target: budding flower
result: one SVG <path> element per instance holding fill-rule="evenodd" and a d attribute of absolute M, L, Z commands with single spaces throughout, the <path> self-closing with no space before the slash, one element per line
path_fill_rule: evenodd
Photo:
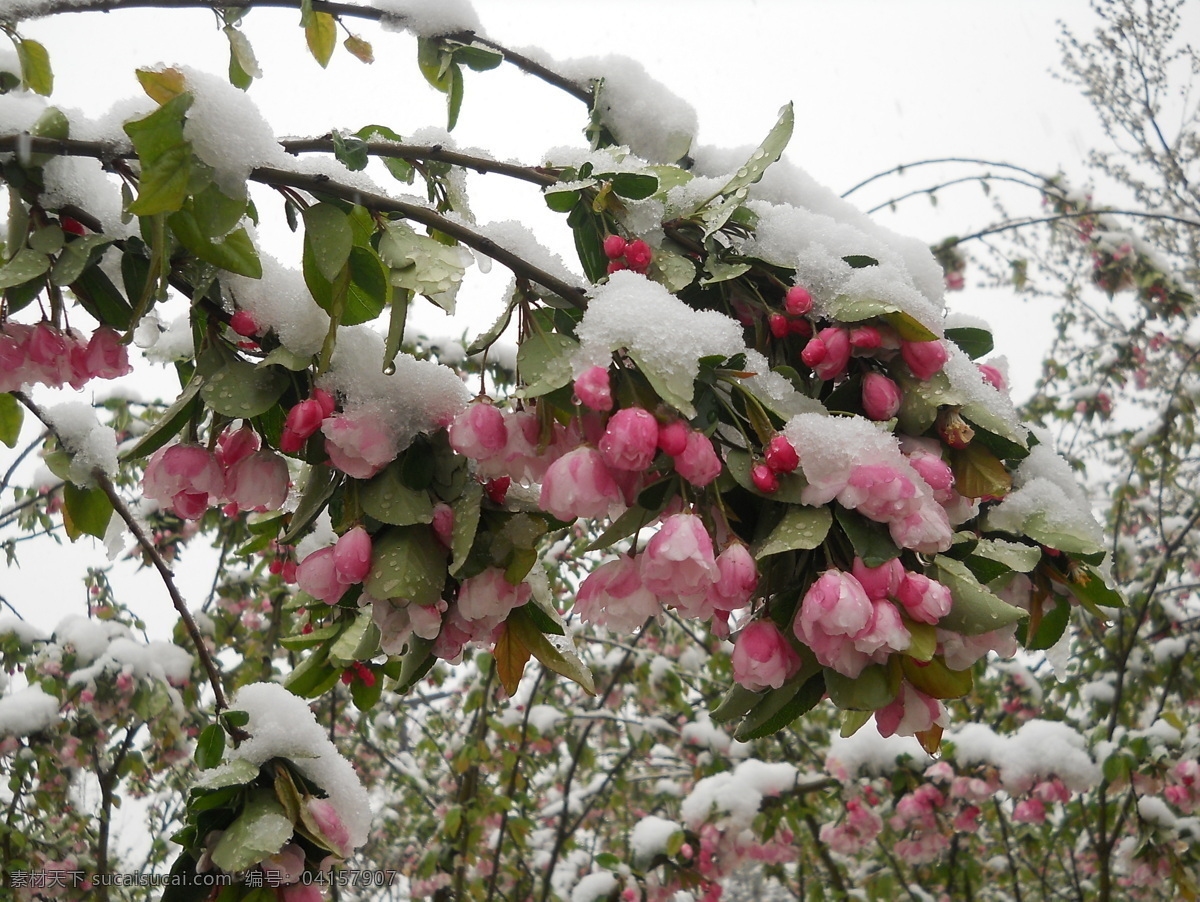
<path fill-rule="evenodd" d="M 779 481 L 775 471 L 770 468 L 767 464 L 757 464 L 752 469 L 751 474 L 751 478 L 754 485 L 760 492 L 767 494 L 771 494 L 777 491 L 779 487 Z"/>
<path fill-rule="evenodd" d="M 812 308 L 812 297 L 807 290 L 799 286 L 794 286 L 787 291 L 785 299 L 785 308 L 788 314 L 795 316 L 799 316 L 809 313 Z"/>
<path fill-rule="evenodd" d="M 957 410 L 945 409 L 939 413 L 936 424 L 940 436 L 949 447 L 960 449 L 967 447 L 973 439 L 974 433 L 972 428 L 961 416 Z"/>
<path fill-rule="evenodd" d="M 786 474 L 794 471 L 799 464 L 799 455 L 795 448 L 787 437 L 778 433 L 767 445 L 764 450 L 764 455 L 767 465 L 773 472 Z"/>
<path fill-rule="evenodd" d="M 603 249 L 606 256 L 611 260 L 617 260 L 625 256 L 627 244 L 626 240 L 622 237 L 618 235 L 608 235 L 603 242 Z"/>
<path fill-rule="evenodd" d="M 870 419 L 878 421 L 889 420 L 896 415 L 900 408 L 902 396 L 899 386 L 890 378 L 878 372 L 868 372 L 862 381 L 862 400 L 864 411 Z"/>

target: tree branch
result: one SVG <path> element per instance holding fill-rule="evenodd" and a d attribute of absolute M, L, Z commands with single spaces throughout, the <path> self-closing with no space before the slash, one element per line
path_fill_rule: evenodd
<path fill-rule="evenodd" d="M 173 573 L 120 496 L 110 478 L 97 468 L 92 474 L 98 486 L 108 498 L 114 509 L 131 531 L 140 547 L 150 560 L 160 576 L 200 659 L 214 693 L 217 714 L 229 707 L 214 660 L 209 653 L 195 620 L 176 586 Z M 22 392 L 13 392 L 14 396 L 57 437 L 57 433 L 41 408 Z"/>
<path fill-rule="evenodd" d="M 15 22 L 65 13 L 102 12 L 141 8 L 172 10 L 188 9 L 237 10 L 260 7 L 301 10 L 302 0 L 48 0 L 44 2 L 21 2 L 17 0 L 9 10 L 0 11 L 0 20 Z M 465 30 L 441 35 L 437 37 L 465 44 L 475 43 L 502 54 L 505 61 L 561 90 L 591 107 L 594 96 L 593 88 L 585 87 L 521 53 L 514 51 L 471 30 Z M 326 0 L 312 0 L 310 9 L 337 17 L 357 18 L 406 27 L 409 17 L 376 8 Z"/>

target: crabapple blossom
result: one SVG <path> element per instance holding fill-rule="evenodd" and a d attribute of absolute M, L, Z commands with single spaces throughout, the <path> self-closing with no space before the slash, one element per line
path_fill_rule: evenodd
<path fill-rule="evenodd" d="M 251 338 L 258 334 L 260 327 L 255 318 L 252 314 L 245 310 L 237 310 L 230 318 L 230 327 L 238 334 L 244 337 Z"/>
<path fill-rule="evenodd" d="M 339 815 L 335 806 L 325 799 L 311 798 L 307 802 L 309 812 L 326 839 L 330 840 L 337 852 L 343 857 L 348 856 L 352 850 L 349 831 Z"/>
<path fill-rule="evenodd" d="M 611 410 L 613 406 L 613 402 L 610 379 L 607 368 L 600 366 L 594 366 L 589 368 L 577 377 L 574 383 L 575 396 L 584 404 L 593 410 L 601 412 Z"/>
<path fill-rule="evenodd" d="M 703 599 L 720 576 L 714 556 L 712 540 L 699 517 L 690 513 L 680 513 L 667 518 L 648 544 L 640 559 L 640 570 L 643 582 L 650 591 L 659 596 L 697 599 Z"/>
<path fill-rule="evenodd" d="M 657 442 L 660 449 L 673 457 L 682 454 L 686 448 L 690 431 L 686 423 L 681 420 L 674 420 L 665 424 L 660 424 Z"/>
<path fill-rule="evenodd" d="M 231 466 L 226 473 L 225 496 L 241 510 L 279 510 L 287 498 L 290 482 L 287 464 L 281 456 L 270 450 L 261 450 L 244 457 Z"/>
<path fill-rule="evenodd" d="M 882 421 L 889 420 L 898 413 L 901 403 L 901 392 L 898 385 L 890 378 L 878 372 L 869 372 L 864 376 L 862 386 L 862 400 L 864 412 L 871 420 Z"/>
<path fill-rule="evenodd" d="M 740 632 L 735 642 L 732 658 L 733 675 L 736 682 L 749 690 L 757 692 L 769 688 L 779 688 L 799 672 L 802 660 L 796 651 L 770 619 L 760 619 L 751 623 Z"/>
<path fill-rule="evenodd" d="M 217 445 L 214 453 L 218 462 L 222 468 L 227 470 L 246 457 L 259 450 L 261 444 L 258 434 L 251 428 L 244 426 L 238 430 L 227 429 L 221 433 L 217 440 Z"/>
<path fill-rule="evenodd" d="M 372 550 L 372 541 L 370 536 L 362 526 L 356 526 L 339 537 L 333 552 L 335 574 L 338 581 L 346 585 L 352 585 L 363 581 L 369 573 Z"/>
<path fill-rule="evenodd" d="M 949 353 L 941 340 L 937 340 L 917 342 L 901 340 L 901 356 L 915 377 L 923 381 L 930 379 L 935 374 L 940 371 L 949 358 Z"/>
<path fill-rule="evenodd" d="M 684 450 L 673 458 L 676 471 L 691 484 L 698 487 L 706 486 L 720 475 L 722 464 L 710 439 L 701 432 L 693 430 L 688 433 Z"/>
<path fill-rule="evenodd" d="M 768 325 L 771 332 L 774 337 L 780 339 L 786 338 L 790 333 L 790 325 L 788 320 L 783 314 L 771 314 L 768 318 Z"/>
<path fill-rule="evenodd" d="M 756 464 L 751 471 L 751 479 L 755 487 L 761 492 L 767 494 L 771 494 L 777 491 L 779 487 L 779 480 L 775 471 L 768 464 Z"/>
<path fill-rule="evenodd" d="M 328 417 L 323 421 L 320 428 L 326 438 L 326 450 L 333 465 L 355 479 L 368 479 L 397 457 L 396 440 L 381 428 L 377 419 L 371 416 L 364 410 L 353 414 L 345 412 Z"/>
<path fill-rule="evenodd" d="M 718 610 L 730 612 L 746 606 L 757 587 L 758 579 L 757 566 L 748 548 L 741 542 L 733 541 L 715 558 L 719 577 L 709 592 L 709 602 Z"/>
<path fill-rule="evenodd" d="M 561 520 L 570 521 L 580 517 L 605 517 L 614 507 L 622 505 L 624 498 L 621 490 L 597 449 L 587 446 L 581 446 L 554 461 L 547 470 L 542 483 L 539 506 Z"/>
<path fill-rule="evenodd" d="M 467 621 L 488 621 L 491 625 L 489 630 L 504 620 L 512 609 L 526 603 L 532 595 L 530 584 L 523 582 L 514 585 L 506 579 L 504 570 L 491 566 L 481 573 L 462 582 L 457 601 L 457 613 Z"/>
<path fill-rule="evenodd" d="M 800 463 L 799 455 L 790 441 L 783 434 L 776 434 L 764 448 L 764 456 L 767 466 L 776 473 L 788 474 L 794 471 Z"/>
<path fill-rule="evenodd" d="M 608 235 L 603 242 L 603 249 L 606 256 L 611 260 L 619 259 L 625 256 L 627 244 L 626 239 L 618 235 Z"/>
<path fill-rule="evenodd" d="M 854 557 L 851 573 L 860 584 L 868 597 L 873 601 L 881 600 L 895 595 L 905 575 L 905 571 L 899 559 L 895 558 L 877 567 L 869 567 L 858 557 Z"/>
<path fill-rule="evenodd" d="M 279 444 L 280 450 L 286 453 L 293 453 L 301 450 L 308 439 L 320 429 L 323 421 L 327 415 L 322 404 L 318 400 L 311 398 L 293 405 L 286 416 Z"/>
<path fill-rule="evenodd" d="M 913 621 L 935 624 L 950 611 L 952 600 L 950 591 L 945 585 L 919 573 L 909 572 L 904 575 L 900 585 L 893 595 L 904 607 L 907 614 Z"/>
<path fill-rule="evenodd" d="M 801 316 L 811 311 L 813 302 L 810 293 L 804 288 L 800 286 L 792 286 L 785 294 L 785 308 L 788 314 L 795 316 Z"/>
<path fill-rule="evenodd" d="M 508 431 L 503 413 L 489 402 L 481 401 L 467 405 L 456 417 L 449 428 L 450 446 L 458 453 L 476 460 L 486 460 L 496 455 L 504 449 L 508 440 Z"/>
<path fill-rule="evenodd" d="M 578 590 L 575 606 L 584 622 L 595 623 L 621 633 L 631 633 L 644 624 L 647 619 L 661 613 L 661 607 L 656 596 L 644 586 L 637 562 L 628 555 L 620 554 L 617 559 L 603 564 L 586 577 Z"/>
<path fill-rule="evenodd" d="M 871 661 L 871 657 L 855 648 L 852 637 L 868 629 L 874 614 L 874 605 L 858 582 L 850 574 L 831 569 L 822 573 L 806 592 L 793 625 L 796 636 L 812 650 L 819 663 L 855 679 Z"/>
<path fill-rule="evenodd" d="M 891 703 L 875 712 L 876 725 L 881 735 L 885 737 L 896 735 L 913 735 L 930 729 L 935 725 L 944 725 L 947 717 L 945 709 L 941 702 L 928 696 L 904 680 L 897 696 Z"/>
<path fill-rule="evenodd" d="M 848 331 L 844 328 L 826 327 L 806 347 L 805 352 L 816 343 L 820 341 L 820 351 L 812 354 L 815 359 L 810 363 L 808 358 L 802 352 L 802 358 L 806 364 L 810 365 L 817 377 L 825 381 L 830 381 L 842 375 L 846 370 L 851 354 L 851 348 Z"/>
<path fill-rule="evenodd" d="M 642 471 L 650 466 L 657 451 L 658 424 L 651 412 L 638 408 L 632 407 L 619 410 L 609 419 L 606 430 L 599 443 L 599 450 L 604 463 L 613 470 Z"/>
<path fill-rule="evenodd" d="M 192 520 L 200 518 L 208 508 L 211 501 L 221 497 L 225 490 L 225 476 L 215 457 L 206 449 L 197 445 L 180 443 L 163 448 L 153 454 L 147 464 L 143 481 L 143 488 L 145 496 L 171 508 L 180 518 Z"/>
<path fill-rule="evenodd" d="M 861 350 L 873 350 L 882 346 L 883 337 L 879 330 L 873 326 L 861 325 L 850 329 L 849 340 L 852 347 Z"/>
<path fill-rule="evenodd" d="M 330 605 L 336 604 L 345 592 L 348 584 L 338 579 L 334 556 L 335 546 L 330 546 L 311 553 L 299 563 L 296 574 L 297 582 L 302 591 Z"/>

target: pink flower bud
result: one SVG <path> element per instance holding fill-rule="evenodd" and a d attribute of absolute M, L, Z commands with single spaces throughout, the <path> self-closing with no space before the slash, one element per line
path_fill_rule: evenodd
<path fill-rule="evenodd" d="M 651 248 L 643 241 L 639 239 L 628 243 L 625 249 L 624 255 L 630 269 L 635 272 L 646 273 L 652 258 Z"/>
<path fill-rule="evenodd" d="M 882 336 L 878 329 L 872 326 L 857 326 L 850 331 L 849 339 L 852 347 L 864 350 L 872 350 L 880 347 L 882 343 Z"/>
<path fill-rule="evenodd" d="M 848 330 L 835 327 L 829 327 L 822 330 L 814 341 L 821 340 L 824 350 L 821 359 L 812 365 L 815 374 L 824 381 L 830 381 L 845 373 L 851 354 L 851 348 Z"/>
<path fill-rule="evenodd" d="M 896 594 L 905 575 L 905 571 L 899 559 L 893 559 L 877 567 L 867 567 L 860 558 L 855 557 L 851 573 L 862 586 L 868 597 L 874 601 L 885 599 Z"/>
<path fill-rule="evenodd" d="M 927 380 L 942 369 L 949 356 L 948 352 L 942 341 L 938 340 L 919 342 L 901 340 L 901 355 L 911 371 L 918 379 Z"/>
<path fill-rule="evenodd" d="M 637 563 L 627 555 L 620 555 L 618 559 L 601 565 L 584 580 L 577 593 L 575 609 L 584 621 L 600 625 L 621 633 L 631 633 L 643 625 L 648 618 L 658 615 L 662 609 L 656 596 L 644 586 Z"/>
<path fill-rule="evenodd" d="M 259 330 L 259 326 L 252 314 L 245 310 L 238 310 L 230 317 L 230 326 L 235 333 L 248 338 L 256 336 Z"/>
<path fill-rule="evenodd" d="M 279 447 L 286 453 L 292 453 L 300 451 L 308 439 L 320 429 L 322 422 L 326 417 L 321 404 L 317 400 L 310 399 L 298 403 L 290 409 L 286 417 Z"/>
<path fill-rule="evenodd" d="M 795 635 L 811 649 L 819 662 L 851 678 L 857 678 L 871 660 L 870 656 L 854 647 L 853 637 L 868 628 L 874 615 L 874 605 L 856 579 L 848 573 L 831 569 L 822 573 L 805 594 L 794 627 Z"/>
<path fill-rule="evenodd" d="M 943 584 L 918 573 L 906 573 L 894 596 L 904 607 L 910 619 L 919 622 L 935 624 L 951 610 L 952 602 L 950 590 Z"/>
<path fill-rule="evenodd" d="M 372 550 L 372 539 L 362 526 L 357 526 L 342 535 L 334 547 L 334 567 L 337 580 L 344 585 L 352 585 L 363 581 L 369 573 Z"/>
<path fill-rule="evenodd" d="M 584 404 L 593 410 L 600 412 L 611 410 L 613 406 L 610 380 L 607 368 L 599 366 L 593 366 L 585 371 L 575 380 L 574 387 L 576 397 Z"/>
<path fill-rule="evenodd" d="M 296 578 L 299 588 L 311 596 L 331 605 L 336 604 L 344 593 L 347 585 L 338 580 L 334 558 L 335 546 L 330 546 L 309 554 L 297 567 Z"/>
<path fill-rule="evenodd" d="M 660 425 L 657 442 L 660 449 L 673 457 L 682 454 L 686 448 L 689 434 L 691 430 L 683 420 L 675 420 L 669 423 Z"/>
<path fill-rule="evenodd" d="M 177 515 L 185 519 L 199 519 L 208 508 L 210 501 L 214 502 L 225 493 L 225 476 L 214 456 L 203 447 L 189 444 L 175 444 L 159 450 L 148 461 L 143 480 L 143 489 L 145 496 L 172 508 Z"/>
<path fill-rule="evenodd" d="M 779 481 L 776 473 L 768 464 L 756 464 L 751 471 L 751 479 L 756 489 L 766 494 L 771 494 L 777 491 L 779 487 Z"/>
<path fill-rule="evenodd" d="M 618 235 L 608 235 L 603 242 L 603 249 L 606 256 L 611 260 L 617 260 L 625 256 L 627 244 L 626 240 L 622 237 Z"/>
<path fill-rule="evenodd" d="M 347 474 L 358 479 L 368 479 L 397 457 L 396 440 L 383 430 L 377 419 L 365 413 L 349 414 L 343 413 L 329 417 L 323 421 L 321 429 L 326 438 L 325 448 L 333 465 Z"/>
<path fill-rule="evenodd" d="M 780 339 L 786 338 L 790 331 L 789 326 L 789 322 L 785 316 L 781 314 L 771 314 L 768 318 L 768 325 L 773 336 Z"/>
<path fill-rule="evenodd" d="M 318 403 L 324 417 L 330 417 L 334 412 L 336 407 L 336 403 L 332 394 L 320 388 L 314 388 L 310 398 Z"/>
<path fill-rule="evenodd" d="M 764 449 L 764 455 L 767 466 L 776 473 L 785 474 L 793 472 L 799 466 L 799 455 L 789 439 L 782 434 L 776 434 Z"/>
<path fill-rule="evenodd" d="M 625 408 L 616 412 L 609 420 L 604 434 L 599 443 L 601 457 L 609 468 L 616 470 L 641 471 L 649 467 L 653 461 L 657 450 L 658 424 L 654 416 L 647 411 L 639 408 Z"/>
<path fill-rule="evenodd" d="M 218 462 L 223 468 L 227 469 L 260 449 L 260 441 L 256 432 L 248 427 L 243 427 L 237 430 L 227 429 L 218 437 L 215 455 Z"/>
<path fill-rule="evenodd" d="M 732 663 L 734 680 L 747 689 L 756 692 L 769 688 L 779 688 L 798 673 L 802 662 L 799 655 L 770 619 L 755 620 L 743 629 L 736 640 L 732 657 Z"/>
<path fill-rule="evenodd" d="M 496 455 L 505 448 L 508 438 L 506 423 L 502 412 L 486 400 L 470 404 L 459 413 L 449 428 L 450 446 L 458 453 L 476 460 L 486 460 Z"/>
<path fill-rule="evenodd" d="M 89 377 L 94 378 L 110 379 L 125 375 L 132 371 L 132 367 L 129 363 L 127 349 L 116 332 L 109 327 L 101 327 L 94 332 L 88 342 L 85 354 L 86 367 Z"/>
<path fill-rule="evenodd" d="M 710 439 L 700 432 L 692 430 L 688 433 L 686 445 L 682 453 L 675 456 L 674 463 L 676 471 L 693 486 L 700 487 L 706 486 L 719 476 L 722 465 Z"/>
<path fill-rule="evenodd" d="M 864 376 L 862 384 L 862 400 L 864 411 L 870 419 L 878 421 L 889 420 L 898 413 L 901 403 L 901 392 L 899 386 L 891 379 L 883 374 L 871 371 Z"/>
<path fill-rule="evenodd" d="M 326 799 L 309 798 L 307 803 L 309 812 L 324 836 L 342 857 L 346 857 L 352 850 L 349 831 L 333 804 Z"/>
<path fill-rule="evenodd" d="M 1007 384 L 1003 374 L 999 369 L 988 364 L 979 364 L 978 369 L 985 382 L 1002 392 L 1007 391 Z"/>
<path fill-rule="evenodd" d="M 441 501 L 435 507 L 433 512 L 432 527 L 435 534 L 441 544 L 447 548 L 451 547 L 452 542 L 454 518 L 453 508 Z"/>
<path fill-rule="evenodd" d="M 741 609 L 747 605 L 757 586 L 758 580 L 757 566 L 748 548 L 740 542 L 735 541 L 729 544 L 717 557 L 718 580 L 710 592 L 709 597 L 715 609 L 729 612 Z"/>
<path fill-rule="evenodd" d="M 785 298 L 785 308 L 788 314 L 795 316 L 801 316 L 811 311 L 813 302 L 810 294 L 804 287 L 794 286 L 788 289 Z"/>
<path fill-rule="evenodd" d="M 643 582 L 650 591 L 660 596 L 704 597 L 720 576 L 713 553 L 712 540 L 699 517 L 691 514 L 677 514 L 667 518 L 648 544 L 640 559 L 640 571 Z"/>
<path fill-rule="evenodd" d="M 611 260 L 607 265 L 606 272 L 611 275 L 613 273 L 629 269 L 628 264 L 622 260 Z"/>

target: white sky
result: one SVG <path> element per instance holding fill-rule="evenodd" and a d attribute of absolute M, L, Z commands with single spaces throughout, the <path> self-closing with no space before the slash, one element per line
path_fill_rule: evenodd
<path fill-rule="evenodd" d="M 544 0 L 476 0 L 486 33 L 511 47 L 540 46 L 556 57 L 630 54 L 698 109 L 701 142 L 724 145 L 757 144 L 787 100 L 796 102 L 797 126 L 788 157 L 839 192 L 880 169 L 933 156 L 976 156 L 1011 161 L 1042 171 L 1082 172 L 1081 159 L 1100 134 L 1086 103 L 1073 88 L 1054 80 L 1060 17 L 1080 32 L 1091 27 L 1092 18 L 1083 0 L 1009 0 L 1005 2 L 946 0 L 659 0 L 651 3 L 611 0 L 598 4 Z M 376 63 L 365 67 L 340 48 L 325 72 L 306 54 L 295 11 L 255 10 L 244 23 L 266 76 L 250 92 L 279 134 L 316 134 L 378 122 L 406 135 L 425 125 L 444 125 L 444 102 L 416 71 L 414 41 L 365 22 L 347 24 L 375 44 Z M 46 44 L 56 69 L 55 103 L 98 115 L 119 99 L 140 93 L 132 69 L 158 63 L 185 63 L 223 74 L 228 46 L 208 11 L 137 11 L 63 16 L 24 24 L 21 32 Z M 581 104 L 507 66 L 486 74 L 469 73 L 457 137 L 461 145 L 487 148 L 495 156 L 535 164 L 546 147 L 579 142 L 585 114 Z M 87 539 L 67 551 L 42 540 L 21 545 L 23 569 L 2 576 L 4 596 L 48 629 L 64 609 L 82 612 L 83 593 L 77 580 L 86 565 L 106 563 L 102 550 L 87 551 Z M 988 316 L 996 327 L 999 352 L 1024 360 L 1014 381 L 1019 392 L 1031 386 L 1039 349 L 1029 347 L 1029 335 L 1049 316 L 1002 292 L 969 290 L 951 298 L 955 307 Z M 936 211 L 925 199 L 911 200 L 881 221 L 931 242 L 987 224 L 991 212 L 975 187 L 963 187 L 945 195 Z M 474 177 L 472 201 L 480 221 L 522 218 L 570 260 L 569 238 L 560 217 L 547 211 L 534 189 Z M 175 621 L 163 588 L 145 574 L 121 580 L 157 633 Z M 481 306 L 462 327 L 476 333 L 489 324 L 508 275 L 498 267 L 469 294 Z M 179 569 L 186 597 L 198 605 L 211 583 L 210 564 L 193 554 Z M 875 186 L 855 199 L 866 207 L 925 184 L 934 176 L 916 173 Z M 268 246 L 286 247 L 286 237 L 267 233 Z"/>

